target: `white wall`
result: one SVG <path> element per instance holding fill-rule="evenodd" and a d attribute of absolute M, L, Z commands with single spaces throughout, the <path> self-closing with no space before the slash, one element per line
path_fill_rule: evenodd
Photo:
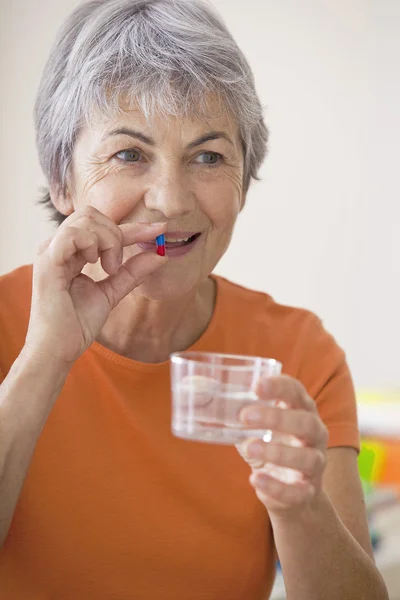
<path fill-rule="evenodd" d="M 243 284 L 265 290 L 281 302 L 308 307 L 320 315 L 346 351 L 358 386 L 400 386 L 400 265 L 399 123 L 400 3 L 396 0 L 251 0 L 214 0 L 252 65 L 271 133 L 270 155 L 262 171 L 262 181 L 254 185 L 236 231 L 232 246 L 217 271 Z M 32 259 L 36 246 L 52 231 L 43 208 L 35 206 L 39 186 L 44 183 L 36 158 L 31 114 L 39 77 L 57 27 L 76 3 L 70 0 L 15 0 L 1 5 L 0 26 L 1 111 L 0 168 L 2 191 L 0 214 L 0 274 Z"/>

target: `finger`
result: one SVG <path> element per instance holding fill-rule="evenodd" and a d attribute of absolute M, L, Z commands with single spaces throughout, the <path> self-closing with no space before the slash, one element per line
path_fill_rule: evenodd
<path fill-rule="evenodd" d="M 152 252 L 142 252 L 134 256 L 129 259 L 121 266 L 116 274 L 111 275 L 97 284 L 106 296 L 110 305 L 111 310 L 127 295 L 134 289 L 143 282 L 146 277 L 168 261 L 167 257 L 162 257 Z"/>
<path fill-rule="evenodd" d="M 94 248 L 97 254 L 98 248 L 98 238 L 93 232 L 73 227 L 65 228 L 62 232 L 56 234 L 49 244 L 48 249 L 51 261 L 56 266 L 65 266 L 71 258 L 79 252 L 86 251 L 90 248 Z"/>
<path fill-rule="evenodd" d="M 305 502 L 311 498 L 315 492 L 314 486 L 307 480 L 297 482 L 296 484 L 291 484 L 285 483 L 269 475 L 261 470 L 252 472 L 250 479 L 250 484 L 254 487 L 261 502 L 267 505 L 270 499 L 278 502 L 287 507 L 292 507 L 297 506 Z"/>
<path fill-rule="evenodd" d="M 256 457 L 251 457 L 248 453 L 248 446 L 254 441 L 258 441 L 260 438 L 247 438 L 246 440 L 239 443 L 235 445 L 236 448 L 240 455 L 247 463 L 252 469 L 261 468 L 265 463 L 263 457 L 260 459 Z"/>
<path fill-rule="evenodd" d="M 83 221 L 87 222 L 92 222 L 107 228 L 117 237 L 123 246 L 127 246 L 136 243 L 151 241 L 161 234 L 165 232 L 167 224 L 164 222 L 150 223 L 144 222 L 126 223 L 118 225 L 108 217 L 94 207 L 89 205 L 72 213 L 62 224 L 59 229 L 70 226 L 81 226 Z"/>
<path fill-rule="evenodd" d="M 325 464 L 325 455 L 323 451 L 317 448 L 301 447 L 293 447 L 283 444 L 271 443 L 273 442 L 266 443 L 261 440 L 253 440 L 247 444 L 242 451 L 245 459 L 256 460 L 260 463 L 270 463 L 278 466 L 290 468 L 299 471 L 307 477 L 311 477 L 323 471 Z"/>
<path fill-rule="evenodd" d="M 93 245 L 86 249 L 81 251 L 77 256 L 77 274 L 79 274 L 86 263 L 91 263 L 93 264 L 97 262 L 99 258 L 99 251 L 98 244 Z"/>
<path fill-rule="evenodd" d="M 74 226 L 93 232 L 98 238 L 98 243 L 99 255 L 103 269 L 109 274 L 113 274 L 117 272 L 122 262 L 122 249 L 123 235 L 119 228 L 107 218 L 108 223 L 104 224 L 98 219 L 90 218 L 86 216 L 82 216 L 79 220 L 75 221 Z"/>
<path fill-rule="evenodd" d="M 122 246 L 128 246 L 137 243 L 143 243 L 153 241 L 158 236 L 166 232 L 167 223 L 163 222 L 159 223 L 128 223 L 120 225 L 119 228 L 122 233 Z"/>
<path fill-rule="evenodd" d="M 258 402 L 244 408 L 240 413 L 240 417 L 244 424 L 253 428 L 261 428 L 292 435 L 301 440 L 307 445 L 316 446 L 326 444 L 328 433 L 318 414 L 313 413 L 303 410 L 285 409 L 267 406 L 262 402 Z"/>
<path fill-rule="evenodd" d="M 315 402 L 311 399 L 301 382 L 289 376 L 284 375 L 276 377 L 262 377 L 259 381 L 255 390 L 260 399 L 271 401 L 281 401 L 294 408 L 302 408 L 316 412 Z"/>
<path fill-rule="evenodd" d="M 59 227 L 57 231 L 56 237 L 58 237 L 70 228 L 78 228 L 96 233 L 100 225 L 111 233 L 121 245 L 123 237 L 122 233 L 117 225 L 108 217 L 92 206 L 88 205 L 74 211 L 72 214 L 67 217 Z M 109 248 L 103 243 L 105 266 L 102 267 L 108 272 L 116 272 L 122 261 L 122 254 L 120 250 L 117 250 L 119 244 L 115 244 L 116 249 L 108 252 Z M 78 274 L 86 263 L 96 263 L 100 254 L 95 255 L 94 246 L 88 250 L 86 248 L 76 256 L 72 268 L 74 275 Z"/>
<path fill-rule="evenodd" d="M 83 218 L 75 222 L 76 225 L 65 228 L 56 234 L 54 239 L 56 245 L 66 246 L 71 249 L 72 247 L 68 242 L 69 239 L 83 239 L 82 234 L 76 232 L 85 232 L 95 236 L 97 249 L 96 255 L 92 247 L 86 254 L 88 257 L 88 262 L 96 262 L 100 256 L 102 267 L 109 274 L 116 273 L 122 261 L 122 246 L 119 238 L 106 227 L 90 219 Z M 87 252 L 89 248 L 83 247 L 79 249 Z M 71 251 L 66 256 L 70 255 L 69 258 L 72 256 Z"/>
<path fill-rule="evenodd" d="M 122 254 L 123 234 L 119 226 L 108 217 L 93 206 L 88 205 L 73 212 L 60 226 L 58 231 L 60 232 L 71 227 L 74 227 L 92 231 L 96 234 L 102 232 L 102 242 L 100 245 L 103 252 L 101 256 L 101 261 L 103 269 L 108 273 L 116 273 L 122 262 Z M 89 260 L 86 262 L 97 262 L 99 255 L 96 260 Z"/>
<path fill-rule="evenodd" d="M 72 214 L 67 217 L 59 227 L 57 231 L 61 231 L 65 228 L 72 226 L 79 226 L 81 225 L 80 221 L 83 219 L 87 221 L 91 221 L 108 228 L 113 233 L 122 240 L 122 234 L 117 224 L 108 217 L 93 206 L 88 205 L 74 211 Z"/>

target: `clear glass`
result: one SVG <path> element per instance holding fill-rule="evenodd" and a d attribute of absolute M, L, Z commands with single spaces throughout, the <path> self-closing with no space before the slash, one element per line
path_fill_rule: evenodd
<path fill-rule="evenodd" d="M 234 445 L 248 438 L 259 438 L 267 442 L 271 440 L 271 431 L 246 427 L 239 418 L 241 410 L 246 406 L 259 399 L 255 392 L 257 382 L 262 377 L 275 376 L 280 375 L 282 364 L 274 359 L 213 353 L 189 352 L 171 354 L 172 414 L 172 431 L 175 436 L 191 440 L 213 443 Z"/>

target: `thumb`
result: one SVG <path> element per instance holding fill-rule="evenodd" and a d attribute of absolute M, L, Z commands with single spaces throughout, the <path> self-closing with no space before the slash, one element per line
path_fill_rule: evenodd
<path fill-rule="evenodd" d="M 166 256 L 162 257 L 153 252 L 147 251 L 136 255 L 127 260 L 119 269 L 115 274 L 109 276 L 97 284 L 106 296 L 110 305 L 111 310 L 127 295 L 134 289 L 143 282 L 146 276 L 150 274 L 166 263 L 168 259 Z"/>

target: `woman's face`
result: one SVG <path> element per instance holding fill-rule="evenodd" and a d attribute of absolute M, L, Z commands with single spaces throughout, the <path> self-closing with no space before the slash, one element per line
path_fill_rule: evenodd
<path fill-rule="evenodd" d="M 212 271 L 228 247 L 235 222 L 243 204 L 243 154 L 237 127 L 221 108 L 216 105 L 213 113 L 220 116 L 203 120 L 172 117 L 168 120 L 157 116 L 149 124 L 140 110 L 128 109 L 114 120 L 98 118 L 95 123 L 83 129 L 76 143 L 73 159 L 70 189 L 61 209 L 66 214 L 86 205 L 92 205 L 118 224 L 130 222 L 167 222 L 166 249 L 169 261 L 142 284 L 136 293 L 153 298 L 163 298 L 184 293 L 199 285 Z M 124 248 L 124 260 L 144 249 L 136 246 Z M 98 263 L 92 273 L 97 279 L 106 276 Z M 188 238 L 186 242 L 176 241 Z"/>

